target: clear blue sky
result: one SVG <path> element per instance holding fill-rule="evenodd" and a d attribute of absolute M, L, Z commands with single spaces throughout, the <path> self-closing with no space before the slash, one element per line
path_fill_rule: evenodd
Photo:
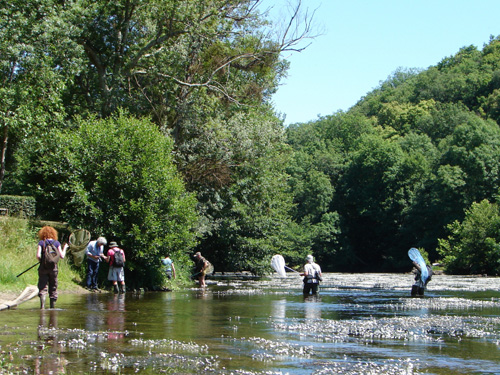
<path fill-rule="evenodd" d="M 311 11 L 317 8 L 314 19 L 317 31 L 323 31 L 322 36 L 318 36 L 304 52 L 284 56 L 291 64 L 288 75 L 273 98 L 275 109 L 286 116 L 285 124 L 315 120 L 320 116 L 330 115 L 340 110 L 347 110 L 399 68 L 427 68 L 456 53 L 463 47 L 473 45 L 480 49 L 489 41 L 491 35 L 500 36 L 500 0 L 302 0 L 302 7 Z M 297 0 L 264 0 L 263 7 L 272 6 L 272 17 L 284 17 L 290 4 L 294 4 Z"/>

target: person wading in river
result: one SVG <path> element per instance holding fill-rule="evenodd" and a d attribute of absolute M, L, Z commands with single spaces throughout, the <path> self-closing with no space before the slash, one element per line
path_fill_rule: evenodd
<path fill-rule="evenodd" d="M 162 263 L 165 267 L 165 272 L 166 276 L 170 281 L 173 277 L 174 280 L 176 276 L 175 269 L 175 267 L 173 261 L 168 254 L 166 257 L 161 260 Z"/>
<path fill-rule="evenodd" d="M 424 293 L 425 289 L 433 274 L 432 267 L 428 265 L 426 265 L 427 270 L 428 272 L 428 276 L 426 280 L 424 282 L 422 279 L 422 275 L 421 268 L 417 262 L 413 262 L 414 266 L 416 267 L 415 282 L 412 286 L 411 292 L 411 296 L 413 297 L 418 296 L 424 296 Z"/>
<path fill-rule="evenodd" d="M 125 255 L 124 251 L 120 248 L 116 242 L 112 241 L 109 246 L 107 256 L 102 255 L 102 258 L 109 263 L 108 280 L 112 282 L 113 288 L 114 293 L 124 293 L 126 292 L 124 272 L 125 259 Z"/>
<path fill-rule="evenodd" d="M 38 280 L 38 285 L 40 301 L 40 308 L 45 310 L 45 301 L 47 293 L 49 294 L 50 302 L 50 308 L 54 308 L 58 296 L 57 292 L 58 280 L 58 272 L 57 261 L 64 258 L 69 245 L 66 243 L 62 249 L 58 238 L 58 234 L 56 229 L 50 226 L 44 226 L 38 233 L 39 240 L 36 254 L 36 258 L 40 263 L 38 270 L 39 279 Z M 50 248 L 51 249 L 55 250 L 53 255 L 48 254 Z M 48 256 L 55 257 L 54 260 L 49 261 Z"/>
<path fill-rule="evenodd" d="M 314 263 L 314 259 L 312 255 L 308 255 L 306 258 L 307 262 L 304 267 L 304 273 L 301 274 L 301 276 L 304 276 L 303 283 L 304 283 L 303 292 L 304 295 L 310 295 L 308 294 L 317 295 L 319 287 L 319 282 L 322 281 L 322 274 L 320 266 L 316 263 Z"/>
<path fill-rule="evenodd" d="M 103 253 L 104 247 L 107 243 L 107 241 L 104 237 L 100 237 L 95 241 L 91 241 L 88 245 L 86 250 L 87 262 L 87 289 L 94 291 L 99 291 L 98 284 L 98 274 L 99 266 Z"/>
<path fill-rule="evenodd" d="M 198 252 L 194 254 L 195 268 L 195 273 L 194 275 L 198 277 L 199 283 L 199 287 L 202 288 L 206 287 L 205 278 L 207 270 L 210 264 L 201 254 L 202 253 Z"/>

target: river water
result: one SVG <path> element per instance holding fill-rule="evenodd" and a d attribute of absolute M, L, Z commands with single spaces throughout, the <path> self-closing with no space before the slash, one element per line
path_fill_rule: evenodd
<path fill-rule="evenodd" d="M 303 298 L 301 291 L 301 277 L 290 272 L 286 278 L 271 278 L 257 281 L 210 280 L 207 290 L 194 288 L 173 292 L 128 293 L 122 296 L 109 293 L 91 294 L 61 294 L 57 303 L 57 309 L 40 311 L 37 298 L 20 305 L 18 309 L 0 312 L 0 373 L 55 374 L 134 374 L 399 374 L 500 374 L 500 278 L 434 275 L 424 298 L 410 298 L 409 293 L 413 279 L 411 274 L 326 274 L 318 297 Z"/>

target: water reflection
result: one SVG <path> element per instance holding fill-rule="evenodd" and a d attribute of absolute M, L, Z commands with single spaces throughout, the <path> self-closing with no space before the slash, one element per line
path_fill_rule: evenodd
<path fill-rule="evenodd" d="M 305 318 L 310 320 L 317 319 L 321 319 L 321 297 L 318 295 L 310 295 L 308 296 L 304 296 L 305 312 Z"/>
<path fill-rule="evenodd" d="M 91 293 L 86 295 L 85 294 L 86 303 L 85 326 L 86 329 L 90 331 L 96 331 L 100 330 L 105 323 L 105 319 L 101 312 L 105 309 L 104 305 L 101 301 L 97 293 Z"/>
<path fill-rule="evenodd" d="M 59 310 L 55 309 L 48 310 L 40 310 L 40 315 L 39 324 L 37 330 L 39 344 L 37 347 L 38 355 L 36 355 L 34 365 L 34 374 L 62 374 L 66 373 L 66 367 L 67 361 L 62 352 L 62 347 L 59 343 L 57 332 L 58 324 L 58 318 Z"/>
<path fill-rule="evenodd" d="M 341 374 L 376 373 L 382 375 L 429 373 L 441 375 L 453 373 L 499 373 L 492 370 L 500 368 L 498 353 L 500 344 L 500 278 L 463 278 L 435 276 L 431 292 L 424 298 L 415 299 L 408 296 L 409 275 L 360 275 L 324 275 L 325 283 L 320 295 L 304 297 L 297 280 L 290 278 L 274 282 L 237 281 L 225 282 L 205 290 L 196 288 L 167 293 L 63 295 L 58 303 L 64 310 L 39 310 L 36 301 L 28 302 L 18 310 L 3 312 L 1 316 L 4 329 L 0 334 L 0 363 L 10 359 L 1 353 L 14 352 L 14 361 L 22 364 L 28 373 L 82 373 L 105 374 L 115 371 L 122 374 L 146 373 L 153 374 L 161 372 L 190 374 L 211 373 L 218 375 L 241 373 L 252 375 L 268 373 L 313 374 Z M 463 291 L 450 291 L 447 287 L 458 283 L 464 287 Z M 38 338 L 34 328 L 38 324 Z"/>
<path fill-rule="evenodd" d="M 286 314 L 287 300 L 283 298 L 276 300 L 272 301 L 272 315 L 274 319 L 280 321 L 284 321 Z"/>
<path fill-rule="evenodd" d="M 124 333 L 125 327 L 125 294 L 116 294 L 110 297 L 107 303 L 107 308 L 106 327 L 108 331 L 108 340 L 122 340 L 126 334 Z"/>

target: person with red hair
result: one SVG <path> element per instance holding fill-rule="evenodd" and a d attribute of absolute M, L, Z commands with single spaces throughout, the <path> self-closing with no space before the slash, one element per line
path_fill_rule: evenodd
<path fill-rule="evenodd" d="M 57 291 L 58 279 L 57 281 L 58 271 L 57 263 L 49 265 L 44 261 L 46 247 L 52 244 L 56 249 L 61 260 L 65 257 L 68 246 L 67 242 L 62 249 L 58 238 L 58 233 L 56 229 L 50 226 L 44 226 L 39 230 L 38 235 L 39 240 L 37 250 L 36 257 L 40 264 L 38 270 L 39 279 L 38 281 L 38 285 L 40 301 L 40 308 L 45 310 L 45 303 L 46 295 L 49 294 L 50 302 L 50 308 L 54 308 L 58 296 Z"/>

